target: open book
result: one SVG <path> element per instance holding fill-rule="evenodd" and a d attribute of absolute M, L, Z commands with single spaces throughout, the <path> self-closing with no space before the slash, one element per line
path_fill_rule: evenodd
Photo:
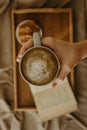
<path fill-rule="evenodd" d="M 70 85 L 67 78 L 65 79 L 64 79 L 62 83 L 60 83 L 62 84 L 58 86 L 53 88 L 52 87 L 51 85 L 45 86 L 40 87 L 30 86 L 35 102 L 39 115 L 42 121 L 44 121 L 52 119 L 56 117 L 62 116 L 63 115 L 67 113 L 73 112 L 73 111 L 77 110 L 77 104 L 73 93 Z"/>

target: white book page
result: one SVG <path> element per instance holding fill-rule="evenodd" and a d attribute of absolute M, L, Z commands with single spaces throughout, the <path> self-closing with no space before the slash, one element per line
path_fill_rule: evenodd
<path fill-rule="evenodd" d="M 69 83 L 67 77 L 59 86 L 52 88 L 52 86 L 48 86 L 42 89 L 40 88 L 41 89 L 37 89 L 39 90 L 35 92 L 35 89 L 33 94 L 35 102 L 35 103 L 37 107 L 39 114 L 42 120 L 48 120 L 53 118 L 64 114 L 68 112 L 71 112 L 77 109 L 77 104 L 72 91 L 71 88 L 70 84 Z"/>

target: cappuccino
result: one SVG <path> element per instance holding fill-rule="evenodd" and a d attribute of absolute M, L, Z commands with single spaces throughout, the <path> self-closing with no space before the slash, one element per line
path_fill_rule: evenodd
<path fill-rule="evenodd" d="M 57 58 L 54 53 L 55 52 L 53 52 L 49 49 L 45 47 L 41 46 L 40 48 L 40 46 L 38 47 L 32 48 L 27 51 L 24 55 L 21 61 L 21 67 L 20 65 L 21 69 L 22 75 L 27 81 L 28 82 L 34 85 L 44 85 L 50 83 L 57 75 L 58 70 L 59 66 Z"/>

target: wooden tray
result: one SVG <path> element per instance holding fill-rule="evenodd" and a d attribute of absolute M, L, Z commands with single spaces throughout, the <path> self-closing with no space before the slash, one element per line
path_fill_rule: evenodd
<path fill-rule="evenodd" d="M 21 21 L 26 20 L 28 19 L 33 20 L 40 25 L 43 31 L 43 37 L 50 36 L 60 39 L 68 41 L 69 41 L 71 44 L 73 39 L 72 24 L 72 9 L 60 9 L 46 8 L 44 9 L 32 9 L 16 10 L 12 10 L 12 33 L 13 51 L 13 55 L 14 73 L 14 96 L 15 106 L 15 110 L 36 110 L 36 107 L 33 98 L 32 94 L 28 86 L 25 82 L 21 77 L 19 73 L 18 67 L 18 63 L 16 62 L 16 58 L 19 50 L 21 46 L 16 39 L 15 35 L 15 31 L 17 26 Z M 71 72 L 70 77 L 70 81 L 73 87 L 74 82 L 73 77 L 73 72 Z"/>

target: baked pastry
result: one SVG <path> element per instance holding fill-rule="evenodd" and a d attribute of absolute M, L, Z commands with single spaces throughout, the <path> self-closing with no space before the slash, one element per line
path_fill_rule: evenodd
<path fill-rule="evenodd" d="M 26 21 L 22 21 L 17 27 L 16 32 L 16 36 L 19 43 L 23 45 L 24 43 L 28 42 L 28 40 L 32 38 L 34 32 L 39 32 L 41 28 L 39 28 L 41 27 L 32 20 L 24 20 Z"/>

